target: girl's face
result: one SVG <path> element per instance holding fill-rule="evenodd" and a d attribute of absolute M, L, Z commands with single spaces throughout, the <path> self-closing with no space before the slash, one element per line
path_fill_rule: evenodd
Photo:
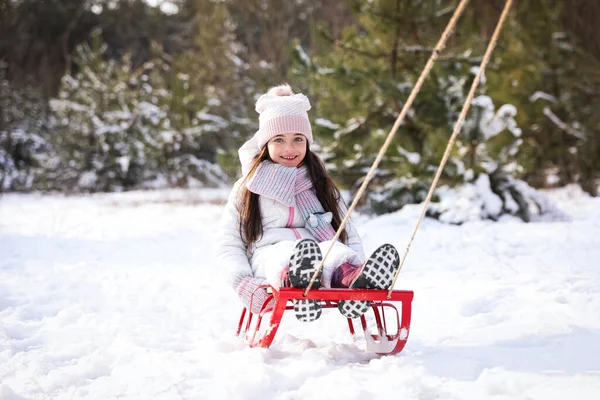
<path fill-rule="evenodd" d="M 296 167 L 300 166 L 306 156 L 307 146 L 307 140 L 305 136 L 299 133 L 290 133 L 292 132 L 278 135 L 269 140 L 267 144 L 269 155 L 272 161 L 287 167 Z"/>

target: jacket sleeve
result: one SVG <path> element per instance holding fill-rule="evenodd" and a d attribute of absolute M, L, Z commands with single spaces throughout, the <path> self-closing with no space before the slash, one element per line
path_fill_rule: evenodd
<path fill-rule="evenodd" d="M 247 253 L 247 249 L 241 238 L 239 230 L 239 213 L 236 206 L 238 201 L 237 196 L 240 181 L 237 181 L 233 188 L 221 217 L 217 248 L 217 258 L 223 275 L 228 283 L 236 290 L 245 278 L 253 278 L 253 272 L 250 265 Z"/>

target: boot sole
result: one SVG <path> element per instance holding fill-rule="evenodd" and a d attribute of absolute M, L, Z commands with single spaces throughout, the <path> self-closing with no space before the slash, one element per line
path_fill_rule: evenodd
<path fill-rule="evenodd" d="M 322 259 L 322 255 L 320 249 L 315 241 L 310 239 L 304 239 L 298 242 L 290 259 L 289 272 L 289 278 L 291 286 L 295 288 L 305 288 L 309 286 L 310 281 Z M 293 300 L 294 308 L 294 312 L 297 319 L 304 322 L 310 322 L 314 321 L 320 317 L 322 312 L 322 307 L 320 301 L 316 300 Z M 317 289 L 321 287 L 321 282 L 322 271 L 320 271 L 315 280 L 311 289 Z"/>

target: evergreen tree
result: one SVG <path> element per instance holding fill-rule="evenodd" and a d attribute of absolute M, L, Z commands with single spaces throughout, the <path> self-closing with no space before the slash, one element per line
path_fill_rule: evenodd
<path fill-rule="evenodd" d="M 203 108 L 190 93 L 187 76 L 173 72 L 159 50 L 155 59 L 134 70 L 127 55 L 119 62 L 102 58 L 107 46 L 101 42 L 99 32 L 93 36 L 90 47 L 86 44 L 78 47 L 76 57 L 79 72 L 75 76 L 65 75 L 59 98 L 50 102 L 61 134 L 57 138 L 56 147 L 60 149 L 62 162 L 60 182 L 70 189 L 111 191 L 143 187 L 204 185 L 215 186 L 226 180 L 219 168 L 205 159 L 207 148 L 203 137 L 224 125 L 222 121 L 212 119 L 197 111 Z"/>
<path fill-rule="evenodd" d="M 218 163 L 233 178 L 239 174 L 239 163 L 236 149 L 258 129 L 258 115 L 254 109 L 254 101 L 271 86 L 280 84 L 288 79 L 291 56 L 288 46 L 290 40 L 297 39 L 306 44 L 312 43 L 312 26 L 316 20 L 323 20 L 334 31 L 338 30 L 348 13 L 345 7 L 345 0 L 334 0 L 307 2 L 300 1 L 282 2 L 278 0 L 219 1 L 211 0 L 182 0 L 181 17 L 189 22 L 192 46 L 175 60 L 180 69 L 189 70 L 191 90 L 211 106 L 211 112 L 229 122 L 227 128 L 214 135 L 214 145 L 218 150 Z"/>
<path fill-rule="evenodd" d="M 327 30 L 322 31 L 324 39 L 323 51 L 309 57 L 300 45 L 295 45 L 296 61 L 295 76 L 302 81 L 315 100 L 316 112 L 315 124 L 322 146 L 321 151 L 336 179 L 344 186 L 350 187 L 360 179 L 371 165 L 403 105 L 402 100 L 407 98 L 430 54 L 430 49 L 437 40 L 451 14 L 453 2 L 396 1 L 381 0 L 370 2 L 353 2 L 356 24 L 347 27 L 340 40 L 329 40 Z M 387 189 L 386 183 L 391 182 L 396 191 L 408 202 L 419 201 L 423 188 L 422 178 L 430 176 L 438 164 L 465 97 L 465 90 L 473 79 L 472 68 L 480 59 L 468 56 L 474 50 L 482 50 L 483 45 L 474 39 L 451 44 L 423 86 L 410 112 L 397 133 L 380 166 L 372 193 Z M 445 179 L 460 178 L 455 175 L 445 175 Z"/>
<path fill-rule="evenodd" d="M 239 42 L 235 30 L 236 26 L 229 10 L 230 2 L 203 0 L 187 0 L 182 11 L 186 15 L 191 27 L 192 46 L 175 59 L 175 63 L 179 69 L 188 71 L 189 79 L 189 89 L 204 105 L 202 113 L 208 120 L 219 121 L 219 126 L 204 135 L 205 141 L 203 147 L 210 150 L 210 159 L 216 156 L 217 162 L 230 177 L 235 177 L 239 170 L 239 163 L 237 159 L 237 148 L 247 137 L 255 132 L 257 125 L 253 106 L 256 83 L 250 72 L 251 66 L 245 58 L 249 54 L 243 44 Z"/>
<path fill-rule="evenodd" d="M 414 85 L 443 29 L 454 10 L 454 2 L 436 2 L 388 0 L 353 2 L 357 22 L 346 29 L 341 40 L 331 40 L 323 29 L 324 44 L 323 50 L 309 56 L 299 44 L 295 45 L 296 61 L 295 76 L 302 80 L 317 101 L 315 122 L 321 139 L 322 152 L 336 178 L 348 187 L 357 186 L 371 165 Z M 480 57 L 472 54 L 483 54 L 495 22 L 495 18 L 481 19 L 487 7 L 479 5 L 468 10 L 442 55 L 426 81 L 381 163 L 368 195 L 370 208 L 379 213 L 394 211 L 406 204 L 422 201 L 440 161 L 480 62 Z M 444 170 L 440 184 L 459 185 L 487 182 L 487 190 L 504 199 L 508 189 L 505 182 L 524 173 L 527 159 L 519 152 L 523 143 L 516 104 L 524 103 L 508 86 L 517 86 L 513 77 L 519 70 L 514 64 L 503 62 L 503 57 L 526 40 L 519 36 L 520 21 L 511 21 L 505 29 L 506 34 L 497 47 L 488 68 L 487 76 L 494 76 L 481 84 L 448 164 Z M 521 201 L 514 215 L 527 215 L 528 201 Z M 500 207 L 499 213 L 510 211 L 510 207 Z M 519 185 L 512 185 L 510 189 L 517 193 Z M 494 101 L 503 105 L 496 110 Z M 491 175 L 507 179 L 489 179 Z"/>
<path fill-rule="evenodd" d="M 45 171 L 52 159 L 52 149 L 47 140 L 48 134 L 47 107 L 42 95 L 32 84 L 28 83 L 21 87 L 17 87 L 6 78 L 6 64 L 0 61 L 0 193 L 4 191 L 28 191 L 37 187 L 44 188 L 43 179 Z"/>

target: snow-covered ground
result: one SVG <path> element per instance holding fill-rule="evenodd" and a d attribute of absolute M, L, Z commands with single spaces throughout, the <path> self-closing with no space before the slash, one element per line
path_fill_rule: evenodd
<path fill-rule="evenodd" d="M 600 200 L 584 196 L 575 186 L 548 193 L 574 219 L 570 222 L 525 224 L 514 219 L 449 226 L 428 219 L 423 222 L 396 287 L 414 290 L 413 319 L 408 345 L 400 355 L 383 357 L 362 350 L 353 343 L 343 317 L 335 310 L 327 310 L 319 321 L 306 325 L 286 314 L 271 349 L 251 349 L 234 334 L 241 308 L 233 291 L 221 281 L 215 256 L 215 231 L 225 191 L 168 191 L 71 197 L 10 194 L 0 198 L 0 399 L 366 399 L 566 399 L 599 399 L 600 391 Z M 376 218 L 354 217 L 369 252 L 383 242 L 391 242 L 403 252 L 420 208 L 407 206 L 403 211 Z"/>

